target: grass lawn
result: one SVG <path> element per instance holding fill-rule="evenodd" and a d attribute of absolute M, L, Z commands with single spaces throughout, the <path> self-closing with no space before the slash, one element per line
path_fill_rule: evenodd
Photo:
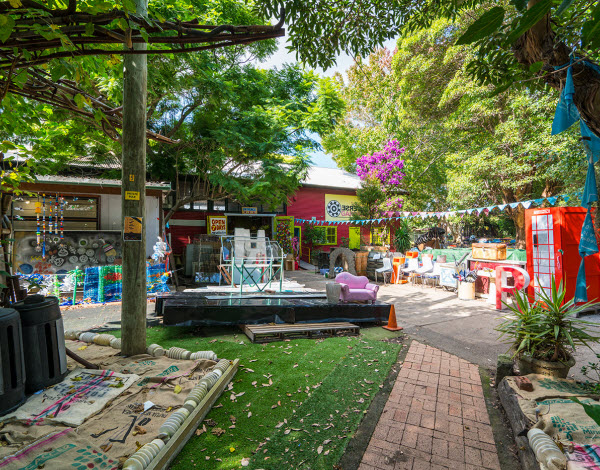
<path fill-rule="evenodd" d="M 378 328 L 362 329 L 360 337 L 342 337 L 319 340 L 297 340 L 263 344 L 251 344 L 246 336 L 231 329 L 205 330 L 211 337 L 194 337 L 192 328 L 178 327 L 154 327 L 148 329 L 148 343 L 157 343 L 167 348 L 173 346 L 196 350 L 212 349 L 221 357 L 240 360 L 240 367 L 232 382 L 233 388 L 225 391 L 207 416 L 204 424 L 206 431 L 191 438 L 171 468 L 179 470 L 192 468 L 205 469 L 223 469 L 242 468 L 242 459 L 249 459 L 249 468 L 276 469 L 307 469 L 332 468 L 339 460 L 373 398 L 397 359 L 402 344 L 380 341 L 401 335 Z"/>

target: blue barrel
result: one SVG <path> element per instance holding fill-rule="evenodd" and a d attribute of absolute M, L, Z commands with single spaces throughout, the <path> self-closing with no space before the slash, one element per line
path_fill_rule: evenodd
<path fill-rule="evenodd" d="M 21 325 L 19 313 L 15 309 L 9 308 L 0 308 L 0 415 L 3 415 L 15 409 L 24 401 L 25 395 L 25 373 Z"/>
<path fill-rule="evenodd" d="M 26 393 L 32 393 L 62 381 L 68 372 L 66 357 L 63 322 L 57 297 L 45 297 L 41 295 L 30 295 L 24 300 L 12 305 L 19 312 L 21 319 L 26 376 Z"/>

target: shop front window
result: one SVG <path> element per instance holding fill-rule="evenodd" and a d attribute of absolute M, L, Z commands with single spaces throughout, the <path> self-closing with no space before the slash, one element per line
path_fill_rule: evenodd
<path fill-rule="evenodd" d="M 13 226 L 16 231 L 36 231 L 39 222 L 40 230 L 45 224 L 45 231 L 54 233 L 60 231 L 61 220 L 63 225 L 63 230 L 98 230 L 98 197 L 88 196 L 59 196 L 47 194 L 45 199 L 41 194 L 39 198 L 23 196 L 15 197 L 13 201 Z M 36 215 L 36 205 L 40 212 Z"/>
<path fill-rule="evenodd" d="M 226 205 L 224 200 L 215 200 L 217 201 L 213 201 L 213 210 L 216 211 L 225 211 L 226 209 Z"/>
<path fill-rule="evenodd" d="M 337 227 L 315 227 L 319 230 L 323 232 L 323 234 L 322 239 L 325 241 L 320 245 L 337 245 Z"/>

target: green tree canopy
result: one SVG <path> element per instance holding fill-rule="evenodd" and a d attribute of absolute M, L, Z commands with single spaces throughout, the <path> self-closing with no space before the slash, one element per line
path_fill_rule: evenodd
<path fill-rule="evenodd" d="M 331 67 L 340 51 L 355 56 L 365 56 L 386 40 L 400 35 L 407 36 L 420 29 L 430 27 L 439 19 L 463 21 L 467 14 L 472 25 L 460 39 L 462 44 L 474 44 L 475 48 L 466 70 L 481 83 L 494 85 L 502 89 L 517 83 L 529 87 L 546 84 L 558 90 L 565 81 L 566 69 L 571 54 L 587 59 L 592 66 L 578 59 L 574 71 L 575 93 L 574 100 L 581 114 L 595 133 L 600 136 L 600 69 L 592 67 L 598 63 L 600 46 L 600 4 L 592 0 L 514 0 L 496 3 L 479 0 L 460 1 L 454 0 L 361 0 L 349 3 L 326 1 L 315 3 L 298 0 L 266 0 L 260 7 L 273 16 L 282 4 L 288 13 L 288 30 L 290 46 L 309 65 Z"/>
<path fill-rule="evenodd" d="M 347 116 L 324 141 L 324 146 L 343 167 L 351 168 L 358 157 L 393 136 L 404 143 L 411 151 L 406 154 L 406 195 L 404 207 L 417 210 L 438 210 L 466 208 L 513 202 L 571 191 L 580 187 L 584 178 L 584 155 L 574 130 L 557 136 L 549 135 L 556 99 L 555 94 L 527 88 L 515 89 L 496 94 L 490 93 L 493 85 L 482 85 L 471 77 L 468 70 L 474 51 L 472 46 L 454 46 L 456 40 L 468 24 L 439 20 L 426 29 L 399 38 L 396 52 L 378 50 L 369 57 L 366 65 L 359 60 L 348 72 L 348 81 L 342 86 L 342 96 L 347 100 Z M 521 209 L 509 213 L 518 229 L 518 242 L 524 243 L 523 213 Z"/>

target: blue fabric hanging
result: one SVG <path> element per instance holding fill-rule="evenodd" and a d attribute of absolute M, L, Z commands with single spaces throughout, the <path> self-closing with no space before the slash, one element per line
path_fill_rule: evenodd
<path fill-rule="evenodd" d="M 600 155 L 600 138 L 592 132 L 583 120 L 580 120 L 580 128 L 582 137 L 584 137 L 583 142 L 588 158 L 592 158 L 594 163 L 598 162 Z"/>
<path fill-rule="evenodd" d="M 575 302 L 582 302 L 584 303 L 588 301 L 587 292 L 587 286 L 585 268 L 585 257 L 598 253 L 598 248 L 589 206 L 583 225 L 579 247 L 579 253 L 582 258 L 577 278 L 575 296 Z"/>
<path fill-rule="evenodd" d="M 567 75 L 565 85 L 561 93 L 558 105 L 556 109 L 552 126 L 552 130 L 551 134 L 554 135 L 561 133 L 569 128 L 580 119 L 580 115 L 576 107 L 573 102 L 573 97 L 575 92 L 572 74 L 572 67 L 569 66 L 567 70 Z M 571 57 L 570 65 L 573 62 L 573 57 Z"/>
<path fill-rule="evenodd" d="M 594 167 L 590 160 L 588 167 L 582 200 L 582 205 L 589 209 L 592 203 L 598 200 L 597 186 L 596 181 L 596 177 Z"/>

